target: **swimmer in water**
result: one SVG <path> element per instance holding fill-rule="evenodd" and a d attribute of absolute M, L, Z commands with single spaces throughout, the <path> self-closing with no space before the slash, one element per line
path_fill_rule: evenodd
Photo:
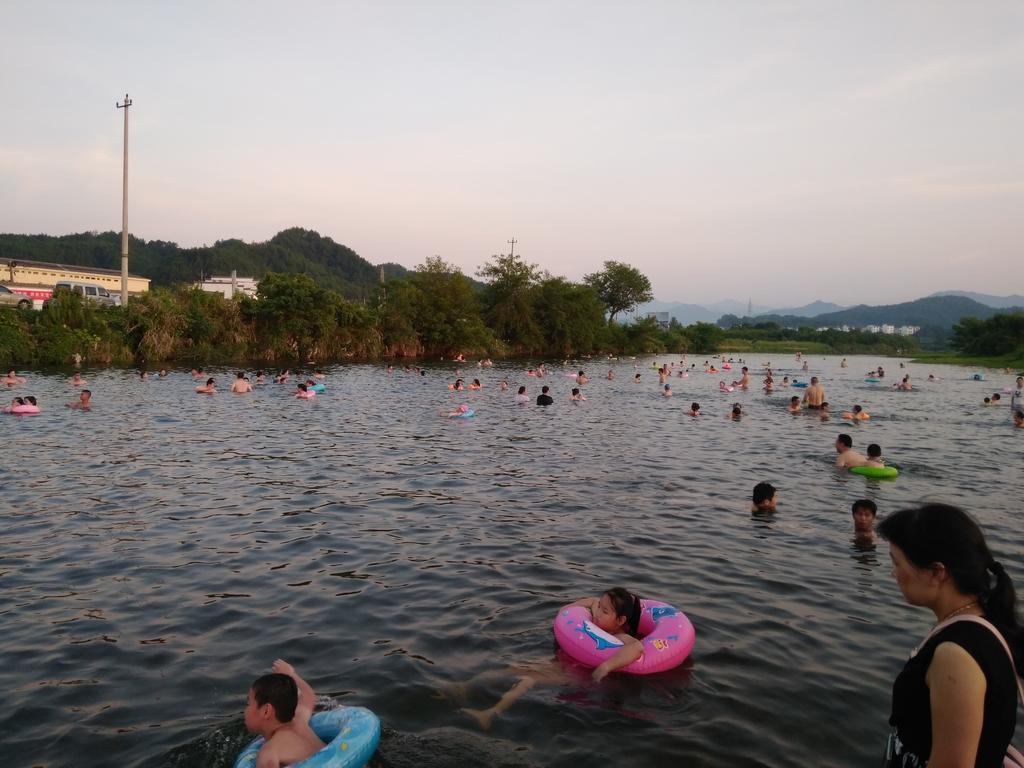
<path fill-rule="evenodd" d="M 584 371 L 580 370 L 577 375 L 576 378 L 578 384 L 583 385 L 589 383 L 590 379 L 586 375 Z"/>
<path fill-rule="evenodd" d="M 3 379 L 3 383 L 8 386 L 13 386 L 26 383 L 26 379 L 22 377 L 18 376 L 15 369 L 10 369 L 7 374 L 7 376 Z"/>
<path fill-rule="evenodd" d="M 92 392 L 88 389 L 84 389 L 80 391 L 78 400 L 65 404 L 70 408 L 74 410 L 82 410 L 84 411 L 91 410 L 91 398 Z"/>
<path fill-rule="evenodd" d="M 501 383 L 500 384 L 500 391 L 504 392 L 508 390 L 509 388 L 509 384 L 507 379 L 503 379 Z"/>
<path fill-rule="evenodd" d="M 799 396 L 792 396 L 790 400 L 788 407 L 788 411 L 791 413 L 798 413 L 802 410 Z"/>
<path fill-rule="evenodd" d="M 1013 422 L 1015 428 L 1024 428 L 1024 411 L 1016 410 L 1013 414 Z"/>
<path fill-rule="evenodd" d="M 984 399 L 984 403 L 987 407 L 988 405 L 995 406 L 1001 405 L 1001 395 L 998 393 L 993 393 L 991 398 L 987 397 Z"/>
<path fill-rule="evenodd" d="M 615 378 L 615 373 L 613 369 L 609 369 L 607 376 L 606 375 L 607 380 L 614 380 Z"/>
<path fill-rule="evenodd" d="M 765 482 L 760 482 L 753 487 L 752 498 L 751 513 L 756 514 L 773 513 L 776 509 L 776 488 L 769 483 Z"/>
<path fill-rule="evenodd" d="M 590 611 L 594 625 L 618 639 L 623 645 L 612 657 L 592 670 L 591 679 L 598 683 L 610 673 L 630 664 L 643 654 L 643 645 L 637 636 L 642 609 L 640 598 L 622 587 L 616 587 L 607 591 L 598 598 L 592 597 L 583 598 L 565 607 L 583 607 Z M 518 680 L 512 688 L 506 692 L 496 704 L 484 710 L 462 708 L 462 712 L 473 717 L 484 731 L 490 728 L 495 717 L 505 712 L 522 696 L 539 682 L 565 682 L 565 675 L 529 669 L 508 671 L 517 673 Z M 476 677 L 474 681 L 495 675 L 491 673 Z M 469 683 L 459 686 L 457 690 L 464 691 Z"/>
<path fill-rule="evenodd" d="M 315 391 L 310 390 L 306 383 L 301 382 L 297 384 L 297 388 L 294 395 L 297 399 L 313 399 L 317 395 Z"/>
<path fill-rule="evenodd" d="M 279 375 L 275 377 L 275 383 L 280 384 L 286 383 L 290 377 L 290 369 L 286 369 L 279 374 Z"/>
<path fill-rule="evenodd" d="M 787 388 L 790 386 L 790 381 L 788 376 L 784 376 L 784 377 L 781 384 L 782 387 Z"/>
<path fill-rule="evenodd" d="M 830 417 L 829 406 L 829 402 L 823 402 L 820 409 L 820 421 L 828 421 Z"/>
<path fill-rule="evenodd" d="M 740 380 L 732 382 L 734 386 L 739 386 L 741 390 L 749 390 L 749 374 L 747 366 L 744 366 L 740 369 L 742 374 Z"/>
<path fill-rule="evenodd" d="M 733 405 L 729 418 L 735 421 L 740 421 L 742 416 L 742 407 L 737 403 Z"/>
<path fill-rule="evenodd" d="M 73 386 L 80 386 L 86 384 L 86 381 L 82 377 L 80 373 L 75 372 L 69 382 Z"/>
<path fill-rule="evenodd" d="M 639 384 L 641 380 L 641 375 L 640 373 L 636 373 L 634 377 L 634 382 L 635 384 Z"/>
<path fill-rule="evenodd" d="M 238 371 L 236 374 L 236 380 L 232 384 L 230 390 L 231 393 L 239 394 L 248 393 L 252 391 L 251 383 L 246 378 L 244 372 Z"/>
<path fill-rule="evenodd" d="M 462 391 L 464 388 L 463 379 L 459 378 L 453 383 L 448 386 L 449 390 L 456 391 Z"/>
<path fill-rule="evenodd" d="M 847 469 L 866 465 L 867 459 L 852 448 L 853 442 L 849 434 L 839 434 L 835 444 L 837 455 L 835 466 L 842 469 Z"/>
<path fill-rule="evenodd" d="M 298 675 L 290 664 L 278 658 L 272 665 L 273 673 L 257 678 L 250 687 L 244 717 L 245 726 L 250 732 L 266 738 L 256 757 L 255 765 L 261 768 L 280 768 L 302 762 L 326 746 L 308 725 L 317 699 L 311 686 Z"/>
<path fill-rule="evenodd" d="M 663 397 L 672 397 L 673 393 L 670 384 L 666 383 L 664 386 L 662 393 Z"/>
<path fill-rule="evenodd" d="M 468 386 L 470 390 L 478 390 L 482 388 L 482 384 L 481 384 L 479 379 L 473 379 L 472 383 Z"/>
<path fill-rule="evenodd" d="M 203 373 L 203 370 L 198 368 L 191 369 L 191 374 L 194 379 L 198 379 L 202 377 Z"/>
<path fill-rule="evenodd" d="M 570 401 L 584 401 L 587 399 L 581 392 L 579 388 L 573 388 L 570 397 Z"/>
<path fill-rule="evenodd" d="M 696 417 L 700 416 L 700 405 L 696 402 L 692 402 L 690 408 L 690 409 L 686 414 L 692 417 Z"/>
<path fill-rule="evenodd" d="M 206 383 L 206 384 L 195 388 L 196 393 L 213 395 L 217 393 L 214 383 L 214 378 L 209 378 Z"/>
<path fill-rule="evenodd" d="M 139 372 L 139 376 L 140 380 L 144 381 L 148 380 L 149 376 L 148 372 L 144 370 Z"/>
<path fill-rule="evenodd" d="M 314 369 L 314 378 L 318 379 L 322 379 L 326 377 L 322 370 L 318 369 Z"/>
<path fill-rule="evenodd" d="M 870 415 L 858 404 L 855 404 L 851 412 L 845 412 L 841 415 L 843 419 L 852 420 L 866 420 L 870 419 Z"/>
<path fill-rule="evenodd" d="M 517 404 L 525 404 L 529 403 L 530 399 L 525 386 L 520 386 L 514 399 Z"/>
<path fill-rule="evenodd" d="M 459 406 L 454 411 L 448 412 L 445 414 L 447 418 L 456 418 L 463 417 L 468 414 L 470 410 L 469 405 L 464 403 Z"/>
<path fill-rule="evenodd" d="M 884 468 L 885 464 L 881 454 L 881 447 L 877 444 L 869 444 L 867 448 L 867 460 L 863 466 L 875 468 Z"/>
<path fill-rule="evenodd" d="M 168 376 L 168 372 L 165 368 L 161 368 L 158 374 L 159 378 L 164 378 Z"/>
<path fill-rule="evenodd" d="M 854 536 L 857 541 L 872 542 L 876 539 L 874 526 L 877 515 L 877 506 L 874 501 L 867 499 L 862 499 L 854 502 L 851 509 L 854 526 Z"/>

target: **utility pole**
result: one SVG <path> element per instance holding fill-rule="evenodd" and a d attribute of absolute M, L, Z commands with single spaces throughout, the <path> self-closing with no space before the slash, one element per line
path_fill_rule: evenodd
<path fill-rule="evenodd" d="M 133 104 L 126 93 L 124 102 L 115 106 L 119 109 L 124 109 L 123 169 L 123 192 L 121 270 L 121 300 L 122 306 L 126 307 L 128 303 L 128 184 L 128 108 Z"/>
<path fill-rule="evenodd" d="M 518 242 L 513 236 L 513 240 L 507 241 L 511 246 L 510 253 L 510 257 L 514 258 L 514 247 L 517 242 Z"/>

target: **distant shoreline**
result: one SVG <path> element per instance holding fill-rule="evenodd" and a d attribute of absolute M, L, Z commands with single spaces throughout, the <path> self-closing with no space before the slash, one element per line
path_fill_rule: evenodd
<path fill-rule="evenodd" d="M 980 367 L 996 369 L 1010 369 L 1014 372 L 1024 371 L 1024 356 L 1017 354 L 1012 354 L 1000 356 L 975 356 L 963 355 L 953 352 L 918 352 L 914 358 L 910 360 L 910 363 L 959 365 L 967 367 Z"/>

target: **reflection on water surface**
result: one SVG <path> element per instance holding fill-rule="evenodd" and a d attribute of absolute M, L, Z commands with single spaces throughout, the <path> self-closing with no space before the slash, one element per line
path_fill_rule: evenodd
<path fill-rule="evenodd" d="M 482 392 L 449 393 L 453 370 L 433 368 L 425 378 L 358 364 L 329 370 L 327 393 L 310 402 L 293 401 L 282 386 L 266 385 L 250 396 L 195 396 L 187 373 L 143 382 L 129 372 L 86 371 L 97 404 L 92 413 L 71 413 L 59 405 L 74 395 L 64 376 L 33 374 L 17 394 L 37 394 L 45 412 L 36 418 L 3 417 L 3 538 L 0 550 L 2 684 L 10 699 L 0 718 L 7 765 L 144 764 L 240 717 L 249 681 L 284 655 L 324 694 L 372 707 L 391 728 L 390 755 L 437 767 L 506 761 L 568 767 L 598 753 L 622 765 L 869 764 L 877 757 L 886 727 L 891 679 L 930 621 L 902 603 L 889 576 L 887 546 L 865 547 L 853 541 L 849 505 L 859 496 L 875 499 L 882 514 L 921 498 L 940 496 L 978 514 L 1000 558 L 1024 585 L 1016 510 L 1023 495 L 1021 432 L 1010 429 L 1007 411 L 977 406 L 1002 377 L 969 382 L 964 368 L 909 366 L 921 389 L 900 394 L 857 375 L 880 361 L 853 358 L 849 369 L 818 357 L 811 370 L 823 376 L 834 414 L 860 402 L 874 417 L 863 425 L 785 413 L 789 390 L 721 394 L 714 375 L 672 379 L 675 398 L 661 398 L 655 373 L 641 361 L 642 383 L 632 384 L 633 363 L 619 361 L 616 381 L 603 379 L 608 364 L 588 364 L 587 403 L 568 403 L 570 381 L 556 368 L 552 408 L 516 407 L 510 401 L 518 383 L 540 388 L 520 367 L 500 366 L 480 373 Z M 692 664 L 672 674 L 537 686 L 483 737 L 438 690 L 478 674 L 553 660 L 550 624 L 559 604 L 619 583 L 687 611 L 698 630 Z M 832 470 L 834 436 L 850 431 L 858 448 L 875 441 L 904 474 L 885 484 Z M 768 517 L 749 514 L 749 490 L 762 479 L 779 487 L 778 512 Z M 501 677 L 467 693 L 478 707 L 492 703 L 509 682 Z M 474 419 L 447 421 L 436 414 L 464 401 L 476 410 Z M 733 400 L 747 412 L 739 423 L 725 416 Z M 692 400 L 700 401 L 704 417 L 683 416 Z M 507 375 L 513 390 L 501 394 L 496 384 Z"/>

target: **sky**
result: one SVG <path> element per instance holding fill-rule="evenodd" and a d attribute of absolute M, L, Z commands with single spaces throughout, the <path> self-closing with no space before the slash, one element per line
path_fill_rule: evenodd
<path fill-rule="evenodd" d="M 129 229 L 136 236 L 194 246 L 231 238 L 262 242 L 288 226 L 308 227 L 345 244 L 373 263 L 393 261 L 411 268 L 436 254 L 470 274 L 516 239 L 516 252 L 552 273 L 579 280 L 609 260 L 627 261 L 649 277 L 657 300 L 705 303 L 730 298 L 766 306 L 795 306 L 819 299 L 845 304 L 896 302 L 951 288 L 1004 295 L 1024 289 L 1024 2 L 1008 1 L 738 0 L 651 2 L 447 2 L 77 2 L 3 2 L 0 60 L 0 232 L 61 234 L 120 229 L 123 113 L 114 104 L 130 94 Z"/>

